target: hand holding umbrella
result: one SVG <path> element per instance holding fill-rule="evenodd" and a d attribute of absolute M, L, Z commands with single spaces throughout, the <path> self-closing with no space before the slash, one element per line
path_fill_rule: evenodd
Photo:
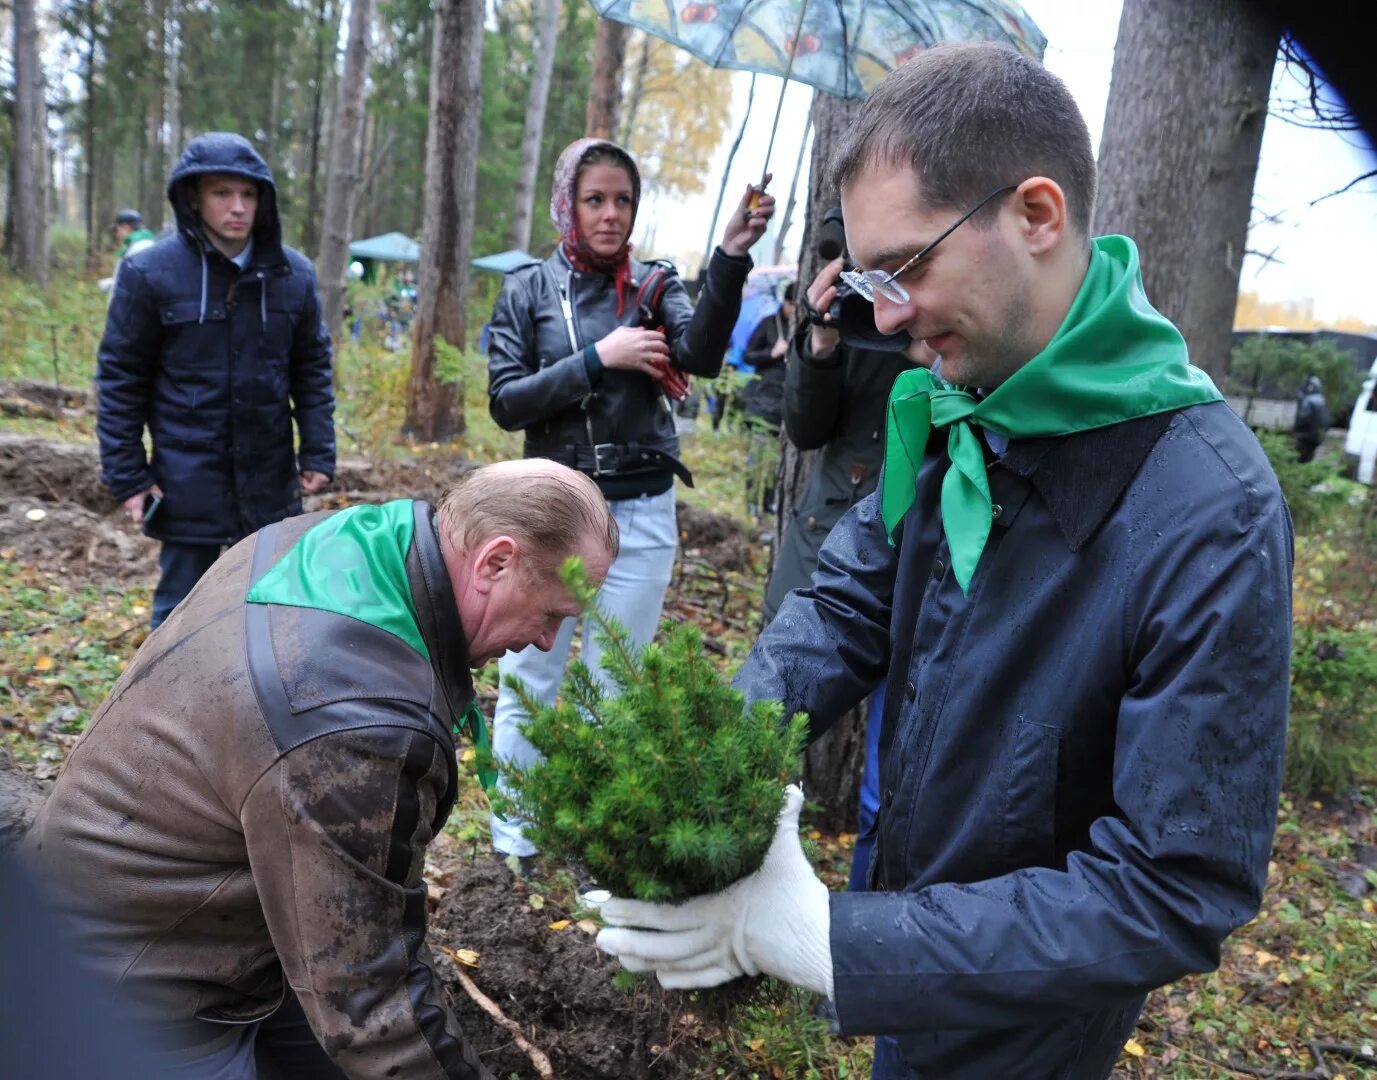
<path fill-rule="evenodd" d="M 740 203 L 728 220 L 720 246 L 726 254 L 739 257 L 746 254 L 763 234 L 776 208 L 775 197 L 764 193 L 764 189 L 772 177 L 767 171 L 759 188 L 748 185 Z"/>

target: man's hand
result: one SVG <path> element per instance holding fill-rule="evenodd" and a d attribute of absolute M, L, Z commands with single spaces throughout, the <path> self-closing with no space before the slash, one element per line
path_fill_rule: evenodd
<path fill-rule="evenodd" d="M 839 256 L 823 268 L 814 279 L 806 293 L 808 305 L 815 311 L 823 313 L 823 317 L 829 324 L 832 320 L 828 312 L 837 295 L 837 282 L 843 266 L 843 258 Z M 814 324 L 811 330 L 811 351 L 814 359 L 823 359 L 831 355 L 840 343 L 839 330 Z"/>
<path fill-rule="evenodd" d="M 124 500 L 122 504 L 131 521 L 137 525 L 143 522 L 144 504 L 150 493 L 160 498 L 164 495 L 158 485 L 153 485 L 148 488 Z"/>
<path fill-rule="evenodd" d="M 789 344 L 789 338 L 785 335 L 781 335 L 775 342 L 771 350 L 771 358 L 778 359 L 785 356 L 788 350 Z"/>
<path fill-rule="evenodd" d="M 303 493 L 307 495 L 316 494 L 329 484 L 331 477 L 315 471 L 308 470 L 300 472 L 300 485 Z"/>
<path fill-rule="evenodd" d="M 804 800 L 801 788 L 791 784 L 785 791 L 785 803 L 774 838 L 761 869 L 720 892 L 698 897 L 674 906 L 613 898 L 601 906 L 600 913 L 607 925 L 597 936 L 597 946 L 632 971 L 655 971 L 661 985 L 672 990 L 715 986 L 745 974 L 766 974 L 830 997 L 833 991 L 833 972 L 830 944 L 830 909 L 828 889 L 816 876 L 802 850 L 798 833 L 798 816 Z"/>
<path fill-rule="evenodd" d="M 753 209 L 751 203 L 758 190 L 749 184 L 740 202 L 727 223 L 720 246 L 726 254 L 739 257 L 745 255 L 764 233 L 768 222 L 775 212 L 776 205 L 774 197 L 764 193 L 764 188 L 772 178 L 772 174 L 766 173 L 759 193 L 759 201 Z"/>

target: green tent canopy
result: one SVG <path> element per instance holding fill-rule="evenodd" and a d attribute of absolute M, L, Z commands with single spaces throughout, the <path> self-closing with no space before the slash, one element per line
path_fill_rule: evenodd
<path fill-rule="evenodd" d="M 349 246 L 349 255 L 351 259 L 418 263 L 420 258 L 420 247 L 418 243 L 400 232 L 391 232 L 353 242 Z"/>
<path fill-rule="evenodd" d="M 529 254 L 519 249 L 511 249 L 502 252 L 472 259 L 470 265 L 476 269 L 502 273 L 540 261 Z"/>

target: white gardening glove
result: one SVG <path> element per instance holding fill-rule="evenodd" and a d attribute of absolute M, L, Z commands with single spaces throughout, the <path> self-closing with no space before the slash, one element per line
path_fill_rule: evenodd
<path fill-rule="evenodd" d="M 669 989 L 713 987 L 745 974 L 765 974 L 830 997 L 833 991 L 833 970 L 830 946 L 830 909 L 828 888 L 816 877 L 800 845 L 797 820 L 805 798 L 799 786 L 791 785 L 785 789 L 785 803 L 773 841 L 760 870 L 717 893 L 700 896 L 676 905 L 612 898 L 599 911 L 607 926 L 597 936 L 597 946 L 633 972 L 655 971 L 662 986 Z"/>

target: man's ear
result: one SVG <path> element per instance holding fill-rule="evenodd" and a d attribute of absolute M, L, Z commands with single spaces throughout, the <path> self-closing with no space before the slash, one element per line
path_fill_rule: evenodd
<path fill-rule="evenodd" d="M 510 536 L 502 535 L 486 541 L 473 557 L 471 588 L 480 593 L 490 592 L 499 582 L 516 573 L 521 550 L 518 542 Z"/>
<path fill-rule="evenodd" d="M 1018 218 L 1019 229 L 1030 254 L 1043 255 L 1054 249 L 1061 243 L 1068 226 L 1066 203 L 1064 192 L 1056 181 L 1042 176 L 1033 176 L 1022 182 L 1013 193 L 1013 205 Z"/>

